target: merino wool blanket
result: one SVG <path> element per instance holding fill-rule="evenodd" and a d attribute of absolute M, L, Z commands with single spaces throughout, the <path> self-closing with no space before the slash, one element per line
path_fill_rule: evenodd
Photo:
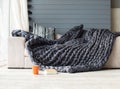
<path fill-rule="evenodd" d="M 26 47 L 31 58 L 32 62 L 39 65 L 42 70 L 46 69 L 47 68 L 53 68 L 57 70 L 59 72 L 67 72 L 71 73 L 82 72 L 99 70 L 104 66 L 107 61 L 112 49 L 113 44 L 115 39 L 118 35 L 118 34 L 110 32 L 109 30 L 105 29 L 93 29 L 85 30 L 83 29 L 83 25 L 79 25 L 81 26 L 76 26 L 71 29 L 67 32 L 60 38 L 55 40 L 49 40 L 33 34 L 32 33 L 20 30 L 14 30 L 12 33 L 13 36 L 25 37 L 26 41 Z"/>

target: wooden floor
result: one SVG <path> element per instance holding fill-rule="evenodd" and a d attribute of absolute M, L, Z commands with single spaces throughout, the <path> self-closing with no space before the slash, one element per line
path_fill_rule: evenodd
<path fill-rule="evenodd" d="M 37 75 L 33 75 L 31 69 L 14 69 L 0 68 L 0 89 L 120 89 L 120 69 L 112 70 L 107 70 L 92 72 L 79 73 L 73 74 L 65 73 L 61 73 L 54 75 L 45 75 L 41 74 Z"/>

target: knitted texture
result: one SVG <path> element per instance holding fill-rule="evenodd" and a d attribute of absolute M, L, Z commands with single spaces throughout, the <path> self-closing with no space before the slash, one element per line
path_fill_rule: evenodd
<path fill-rule="evenodd" d="M 41 69 L 43 70 L 46 68 L 53 68 L 60 72 L 67 72 L 71 73 L 80 72 L 92 71 L 99 70 L 104 66 L 107 61 L 112 49 L 113 43 L 115 39 L 118 35 L 115 34 L 106 29 L 95 29 L 85 30 L 83 29 L 83 25 L 79 25 L 81 26 L 76 26 L 64 34 L 60 39 L 54 40 L 50 40 L 43 38 L 39 36 L 35 36 L 32 34 L 31 33 L 19 30 L 13 31 L 12 34 L 14 36 L 21 36 L 26 38 L 26 47 L 28 51 L 32 61 L 33 62 L 36 64 L 40 65 Z"/>

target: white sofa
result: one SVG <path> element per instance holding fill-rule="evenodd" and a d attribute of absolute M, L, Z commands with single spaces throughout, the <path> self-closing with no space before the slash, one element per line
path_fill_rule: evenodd
<path fill-rule="evenodd" d="M 9 37 L 8 40 L 8 45 L 9 43 L 8 48 L 8 68 L 31 68 L 32 64 L 30 59 L 25 49 L 25 39 L 22 37 Z M 120 68 L 120 37 L 117 37 L 115 42 L 114 43 L 111 55 L 109 57 L 108 61 L 105 66 L 105 68 Z"/>
<path fill-rule="evenodd" d="M 32 64 L 28 55 L 26 55 L 28 54 L 24 52 L 27 51 L 25 49 L 25 39 L 22 37 L 9 37 L 8 40 L 8 68 L 31 68 Z"/>

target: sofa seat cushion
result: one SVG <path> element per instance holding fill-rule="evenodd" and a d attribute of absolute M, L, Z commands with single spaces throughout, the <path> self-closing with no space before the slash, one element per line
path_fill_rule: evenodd
<path fill-rule="evenodd" d="M 27 57 L 29 56 L 27 49 L 25 48 L 24 52 L 24 56 Z"/>
<path fill-rule="evenodd" d="M 32 68 L 33 63 L 31 61 L 30 57 L 25 57 L 25 68 Z"/>

